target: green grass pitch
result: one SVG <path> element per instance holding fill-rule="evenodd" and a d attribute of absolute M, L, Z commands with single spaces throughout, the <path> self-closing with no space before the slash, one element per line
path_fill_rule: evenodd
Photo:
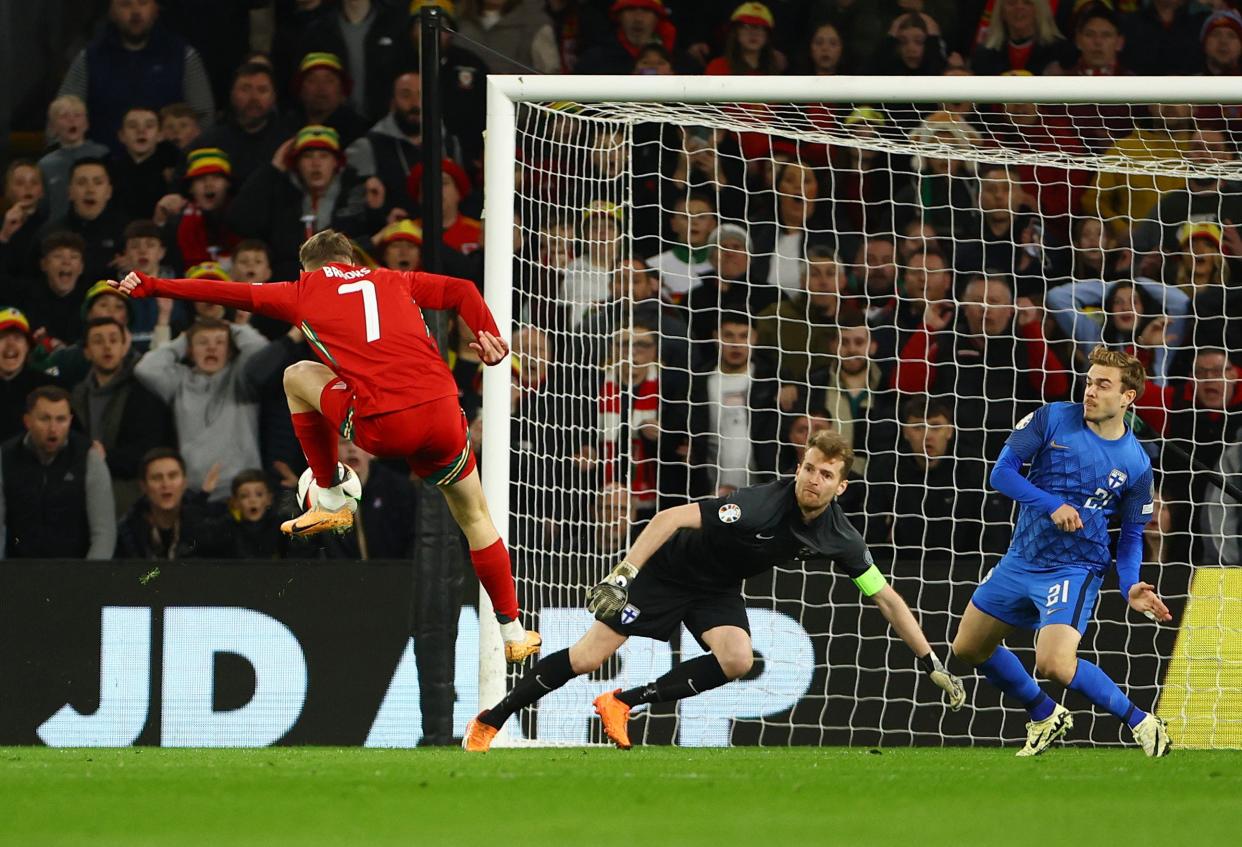
<path fill-rule="evenodd" d="M 231 847 L 246 845 L 486 845 L 490 847 L 722 845 L 996 845 L 1000 847 L 1169 843 L 1184 847 L 1242 843 L 1242 752 L 1175 751 L 1167 760 L 1147 760 L 1138 749 L 1056 749 L 1035 760 L 1015 760 L 1012 749 L 761 749 L 697 750 L 671 748 L 499 750 L 471 757 L 458 750 L 384 750 L 305 748 L 225 750 L 2 748 L 0 752 L 0 845 L 161 845 Z"/>

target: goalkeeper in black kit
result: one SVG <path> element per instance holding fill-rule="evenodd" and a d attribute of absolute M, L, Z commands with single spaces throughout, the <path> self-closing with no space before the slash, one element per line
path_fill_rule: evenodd
<path fill-rule="evenodd" d="M 753 665 L 753 652 L 742 590 L 743 580 L 793 560 L 830 561 L 835 569 L 849 576 L 864 595 L 870 597 L 956 711 L 966 700 L 961 680 L 947 672 L 931 648 L 911 610 L 876 568 L 864 541 L 834 500 L 845 490 L 854 452 L 837 432 L 823 431 L 812 437 L 794 479 L 743 488 L 731 495 L 660 511 L 637 538 L 624 561 L 588 593 L 588 607 L 597 619 L 573 647 L 544 657 L 520 679 L 505 698 L 470 721 L 462 745 L 467 751 L 485 752 L 507 718 L 579 675 L 594 672 L 633 635 L 667 641 L 682 623 L 709 653 L 679 664 L 655 681 L 627 691 L 614 690 L 593 701 L 605 733 L 619 748 L 629 749 L 628 720 L 630 710 L 639 704 L 676 701 L 716 688 L 745 675 Z"/>

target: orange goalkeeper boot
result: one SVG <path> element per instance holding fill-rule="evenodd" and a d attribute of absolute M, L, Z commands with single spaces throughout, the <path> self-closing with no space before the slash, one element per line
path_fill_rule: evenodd
<path fill-rule="evenodd" d="M 626 750 L 632 747 L 628 734 L 628 722 L 630 707 L 615 696 L 620 693 L 621 689 L 616 690 L 602 694 L 594 700 L 594 709 L 601 719 L 602 726 L 606 735 L 619 749 Z"/>
<path fill-rule="evenodd" d="M 462 748 L 468 752 L 488 752 L 493 741 L 499 730 L 482 722 L 481 718 L 488 713 L 486 709 L 468 722 L 462 741 Z"/>

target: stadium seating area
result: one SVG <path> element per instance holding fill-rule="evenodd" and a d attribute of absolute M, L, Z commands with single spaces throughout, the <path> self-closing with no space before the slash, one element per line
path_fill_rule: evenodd
<path fill-rule="evenodd" d="M 298 328 L 209 305 L 126 300 L 98 282 L 129 272 L 261 283 L 295 277 L 300 242 L 328 226 L 351 235 L 367 262 L 408 271 L 420 268 L 422 120 L 416 14 L 425 4 L 443 7 L 453 31 L 443 47 L 445 272 L 481 283 L 484 85 L 487 73 L 816 75 L 859 74 L 1014 74 L 1217 76 L 1242 74 L 1242 15 L 1226 0 L 773 0 L 767 4 L 673 0 L 215 0 L 211 3 L 117 0 L 76 4 L 81 25 L 58 37 L 65 58 L 36 117 L 14 110 L 13 129 L 47 128 L 42 152 L 9 157 L 0 209 L 0 416 L 7 558 L 409 557 L 416 495 L 404 466 L 341 447 L 364 481 L 365 535 L 289 546 L 276 527 L 304 464 L 284 403 L 280 372 L 313 354 Z M 1080 398 L 1084 357 L 1100 343 L 1135 353 L 1150 370 L 1136 426 L 1153 436 L 1160 499 L 1149 535 L 1149 560 L 1242 565 L 1242 507 L 1220 491 L 1220 476 L 1242 484 L 1242 186 L 1234 182 L 925 159 L 848 146 L 783 144 L 776 137 L 665 125 L 636 135 L 626 163 L 602 130 L 579 164 L 600 187 L 634 174 L 631 206 L 614 203 L 614 191 L 550 203 L 554 185 L 521 185 L 515 246 L 514 445 L 540 440 L 538 470 L 516 459 L 514 477 L 556 491 L 520 535 L 522 546 L 621 550 L 627 531 L 660 508 L 791 472 L 815 429 L 832 426 L 852 438 L 859 457 L 846 503 L 874 547 L 926 562 L 1004 553 L 1011 505 L 986 485 L 986 473 L 1008 431 L 1042 402 Z M 886 109 L 824 107 L 819 119 L 840 126 L 1014 150 L 1177 157 L 1228 164 L 1238 158 L 1242 107 L 1053 108 L 961 102 L 914 108 L 899 122 Z M 481 367 L 458 328 L 447 351 L 477 437 Z M 590 534 L 557 522 L 569 515 L 591 515 Z"/>

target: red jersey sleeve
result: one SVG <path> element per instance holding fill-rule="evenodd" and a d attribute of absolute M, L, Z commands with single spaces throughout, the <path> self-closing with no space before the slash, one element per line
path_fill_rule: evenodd
<path fill-rule="evenodd" d="M 252 310 L 262 315 L 278 319 L 294 325 L 299 324 L 299 289 L 297 283 L 289 282 L 250 285 L 253 304 Z"/>
<path fill-rule="evenodd" d="M 414 271 L 401 274 L 407 282 L 412 297 L 422 307 L 433 309 L 454 309 L 476 335 L 483 330 L 499 336 L 495 320 L 474 283 L 465 279 Z"/>
<path fill-rule="evenodd" d="M 164 279 L 150 276 L 139 272 L 142 283 L 138 296 L 155 296 L 212 303 L 254 312 L 296 324 L 297 292 L 295 283 L 259 284 L 241 283 L 196 279 Z"/>

